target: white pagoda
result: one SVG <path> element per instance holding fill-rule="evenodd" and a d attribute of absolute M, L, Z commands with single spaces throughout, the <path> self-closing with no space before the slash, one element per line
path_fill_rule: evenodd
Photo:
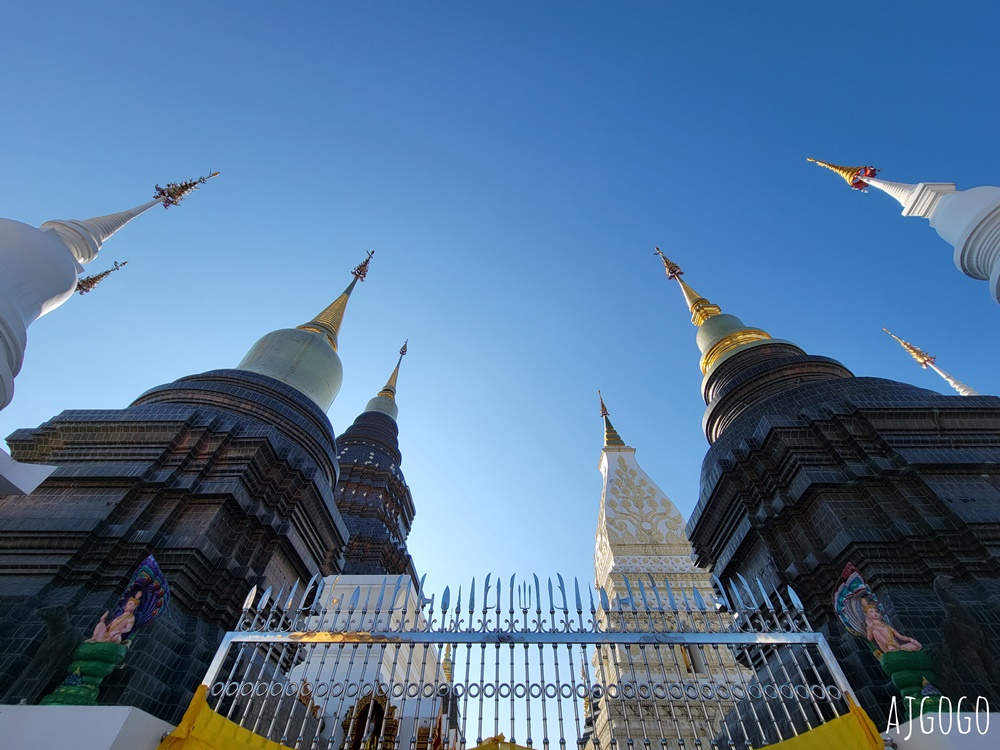
<path fill-rule="evenodd" d="M 902 215 L 926 218 L 939 235 L 955 249 L 953 259 L 957 268 L 971 278 L 988 281 L 990 294 L 1000 304 L 1000 187 L 986 186 L 957 191 L 955 183 L 943 182 L 923 182 L 912 184 L 886 181 L 877 177 L 878 170 L 870 166 L 840 166 L 809 158 L 809 160 L 841 175 L 853 189 L 864 191 L 870 186 L 888 194 L 897 200 L 902 207 Z"/>
<path fill-rule="evenodd" d="M 27 341 L 27 329 L 37 319 L 61 306 L 77 291 L 87 291 L 108 272 L 86 279 L 80 279 L 85 266 L 96 259 L 104 242 L 134 218 L 158 205 L 174 205 L 213 175 L 181 183 L 169 183 L 166 188 L 157 187 L 155 197 L 146 203 L 130 210 L 85 220 L 57 220 L 45 222 L 38 228 L 14 220 L 0 218 L 0 411 L 12 401 L 15 379 L 22 367 Z M 52 467 L 18 463 L 0 449 L 0 494 L 29 494 L 53 471 Z"/>

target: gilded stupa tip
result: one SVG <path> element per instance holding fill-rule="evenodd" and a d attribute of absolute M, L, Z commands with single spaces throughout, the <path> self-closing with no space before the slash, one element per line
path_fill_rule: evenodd
<path fill-rule="evenodd" d="M 600 389 L 598 391 L 600 406 L 600 412 L 605 424 L 605 428 L 604 447 L 612 446 L 623 447 L 626 445 L 611 423 L 609 417 L 609 413 L 605 404 Z"/>
<path fill-rule="evenodd" d="M 836 165 L 809 157 L 806 160 L 828 169 L 840 175 L 853 189 L 865 191 L 869 184 L 863 180 L 866 178 L 874 178 L 877 174 L 879 170 L 870 165 L 866 166 L 846 166 Z"/>
<path fill-rule="evenodd" d="M 408 338 L 399 351 L 399 358 L 396 365 L 383 389 L 377 395 L 394 401 L 397 388 L 397 383 L 400 365 L 403 357 L 407 352 Z"/>
<path fill-rule="evenodd" d="M 441 666 L 442 666 L 442 671 L 446 680 L 450 683 L 453 679 L 453 666 L 451 644 L 446 644 Z"/>
<path fill-rule="evenodd" d="M 695 291 L 681 278 L 685 272 L 678 265 L 663 254 L 658 246 L 654 251 L 662 260 L 667 278 L 677 280 L 689 310 L 692 314 L 692 325 L 701 326 L 707 319 L 721 313 L 721 308 L 711 303 Z"/>
<path fill-rule="evenodd" d="M 888 334 L 900 344 L 902 348 L 908 352 L 918 363 L 922 368 L 927 369 L 928 365 L 933 365 L 936 361 L 936 357 L 928 354 L 922 350 L 897 336 L 883 326 L 882 330 Z"/>
<path fill-rule="evenodd" d="M 341 295 L 332 303 L 309 322 L 299 326 L 298 329 L 315 331 L 326 335 L 332 347 L 337 350 L 339 334 L 348 301 L 358 281 L 363 281 L 366 277 L 374 251 L 368 251 L 366 258 L 351 271 L 353 279 Z"/>

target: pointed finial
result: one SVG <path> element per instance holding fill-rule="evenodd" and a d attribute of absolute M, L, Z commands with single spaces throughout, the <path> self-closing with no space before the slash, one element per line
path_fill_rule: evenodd
<path fill-rule="evenodd" d="M 366 259 L 352 270 L 352 276 L 363 282 L 366 278 L 370 261 L 374 254 L 374 250 L 368 252 Z"/>
<path fill-rule="evenodd" d="M 930 368 L 938 374 L 962 396 L 973 396 L 980 395 L 977 391 L 945 372 L 936 365 L 936 357 L 928 354 L 917 347 L 893 334 L 883 327 L 884 331 L 893 338 L 925 369 Z"/>
<path fill-rule="evenodd" d="M 684 273 L 678 265 L 666 257 L 662 252 L 658 246 L 654 250 L 660 257 L 665 268 L 666 275 L 668 279 L 679 279 Z"/>
<path fill-rule="evenodd" d="M 700 295 L 687 284 L 681 277 L 684 273 L 679 266 L 664 255 L 658 246 L 653 253 L 660 256 L 664 266 L 667 278 L 676 280 L 680 286 L 686 302 L 692 315 L 692 325 L 701 326 L 706 320 L 721 313 L 721 308 L 711 303 Z"/>
<path fill-rule="evenodd" d="M 600 390 L 598 390 L 600 405 L 600 413 L 605 423 L 605 431 L 604 446 L 624 446 L 626 445 L 610 422 L 609 413 L 603 400 L 603 397 Z"/>
<path fill-rule="evenodd" d="M 898 342 L 920 365 L 923 369 L 927 369 L 928 365 L 935 364 L 936 357 L 928 354 L 922 350 L 897 336 L 884 327 L 881 329 Z"/>
<path fill-rule="evenodd" d="M 218 176 L 221 172 L 215 171 L 206 176 L 199 177 L 195 179 L 185 181 L 181 183 L 168 183 L 165 188 L 155 184 L 154 200 L 161 202 L 165 209 L 173 205 L 178 205 L 185 197 L 212 178 Z"/>
<path fill-rule="evenodd" d="M 704 376 L 723 357 L 736 349 L 757 342 L 772 339 L 768 333 L 760 329 L 746 327 L 735 316 L 724 316 L 722 320 L 726 322 L 716 327 L 707 338 L 703 338 L 701 326 L 710 319 L 722 314 L 721 307 L 710 302 L 695 291 L 681 278 L 683 272 L 678 265 L 666 257 L 657 246 L 655 252 L 663 262 L 667 277 L 678 282 L 690 311 L 692 324 L 699 327 L 698 345 L 702 352 L 700 367 Z M 731 328 L 732 324 L 739 325 L 735 330 Z"/>
<path fill-rule="evenodd" d="M 155 197 L 146 203 L 130 210 L 84 220 L 56 220 L 45 222 L 39 227 L 43 230 L 54 230 L 73 254 L 79 263 L 86 264 L 94 260 L 104 243 L 131 220 L 153 207 L 161 203 L 165 206 L 176 205 L 185 196 L 212 177 L 220 173 L 216 172 L 204 177 L 182 183 L 169 183 L 165 189 L 156 184 Z"/>
<path fill-rule="evenodd" d="M 128 264 L 128 261 L 120 262 L 115 261 L 112 267 L 100 273 L 78 279 L 76 290 L 79 294 L 83 295 L 88 293 L 94 289 L 101 281 L 112 273 L 122 268 Z"/>
<path fill-rule="evenodd" d="M 849 185 L 855 190 L 865 191 L 869 184 L 862 178 L 874 178 L 877 174 L 879 170 L 871 166 L 842 166 L 833 164 L 807 157 L 807 161 L 811 162 L 828 169 L 842 176 Z"/>
<path fill-rule="evenodd" d="M 333 349 L 337 351 L 339 332 L 350 296 L 359 280 L 363 281 L 367 275 L 369 264 L 375 251 L 369 251 L 365 260 L 352 270 L 353 279 L 341 295 L 332 303 L 309 322 L 297 327 L 302 330 L 310 330 L 326 334 Z"/>
<path fill-rule="evenodd" d="M 442 661 L 442 671 L 448 683 L 451 683 L 453 678 L 453 666 L 451 648 L 451 644 L 446 644 L 444 654 Z"/>
<path fill-rule="evenodd" d="M 402 358 L 406 355 L 407 351 L 408 338 L 399 351 L 399 358 L 396 365 L 383 389 L 376 395 L 393 400 L 395 395 L 399 370 Z"/>

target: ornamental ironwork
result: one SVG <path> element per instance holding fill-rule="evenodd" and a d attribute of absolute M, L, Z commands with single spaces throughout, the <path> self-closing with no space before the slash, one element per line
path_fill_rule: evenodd
<path fill-rule="evenodd" d="M 293 586 L 291 592 L 252 589 L 236 630 L 226 635 L 204 679 L 211 708 L 240 725 L 287 747 L 347 750 L 458 750 L 499 743 L 542 749 L 610 750 L 620 745 L 665 748 L 722 748 L 748 750 L 795 736 L 846 713 L 850 688 L 822 634 L 812 630 L 795 591 L 767 589 L 759 580 L 714 581 L 715 595 L 672 588 L 668 581 L 651 577 L 624 579 L 626 595 L 610 599 L 605 591 L 562 578 L 494 578 L 491 574 L 481 583 L 428 596 L 406 576 L 336 576 Z"/>

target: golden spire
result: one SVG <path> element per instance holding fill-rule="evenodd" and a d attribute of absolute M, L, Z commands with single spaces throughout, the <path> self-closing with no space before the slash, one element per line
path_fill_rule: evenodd
<path fill-rule="evenodd" d="M 399 370 L 402 358 L 406 355 L 408 338 L 399 351 L 399 358 L 396 365 L 389 378 L 385 386 L 377 395 L 380 397 L 384 397 L 394 401 Z"/>
<path fill-rule="evenodd" d="M 938 374 L 962 396 L 975 396 L 980 395 L 979 392 L 945 372 L 936 365 L 936 357 L 928 354 L 922 350 L 906 341 L 896 336 L 883 327 L 883 330 L 893 338 L 925 369 L 929 367 Z"/>
<path fill-rule="evenodd" d="M 451 683 L 453 678 L 453 665 L 451 651 L 451 644 L 446 644 L 441 666 L 442 666 L 442 671 L 448 683 Z"/>
<path fill-rule="evenodd" d="M 746 327 L 739 319 L 728 314 L 717 320 L 708 338 L 703 338 L 705 328 L 698 332 L 698 344 L 702 352 L 700 366 L 702 373 L 707 375 L 709 369 L 724 356 L 737 349 L 751 343 L 772 339 L 768 333 L 760 329 Z M 700 328 L 709 319 L 722 315 L 721 308 L 701 296 L 682 280 L 683 272 L 678 265 L 666 257 L 657 246 L 655 251 L 662 259 L 668 279 L 677 279 L 692 316 L 691 323 Z"/>
<path fill-rule="evenodd" d="M 936 357 L 928 354 L 922 350 L 906 341 L 893 334 L 887 329 L 883 327 L 882 330 L 896 340 L 920 365 L 924 369 L 936 362 Z"/>
<path fill-rule="evenodd" d="M 604 420 L 605 424 L 605 431 L 604 446 L 620 446 L 624 448 L 625 444 L 609 420 L 609 413 L 603 400 L 600 390 L 598 390 L 600 405 L 600 413 Z"/>
<path fill-rule="evenodd" d="M 358 281 L 364 281 L 374 251 L 369 251 L 365 260 L 352 270 L 352 281 L 341 295 L 332 303 L 320 313 L 307 323 L 296 327 L 302 330 L 309 330 L 325 334 L 334 350 L 337 350 L 339 333 L 348 301 Z"/>
<path fill-rule="evenodd" d="M 692 325 L 701 326 L 708 318 L 721 314 L 721 308 L 711 303 L 700 295 L 687 284 L 681 277 L 684 273 L 679 266 L 664 255 L 658 246 L 654 252 L 660 256 L 664 266 L 667 278 L 677 280 L 680 286 L 686 302 L 692 315 Z"/>
<path fill-rule="evenodd" d="M 871 166 L 843 166 L 831 164 L 826 162 L 807 157 L 807 161 L 815 163 L 820 166 L 827 168 L 843 177 L 852 188 L 864 191 L 867 185 L 862 178 L 875 177 L 878 170 Z"/>

